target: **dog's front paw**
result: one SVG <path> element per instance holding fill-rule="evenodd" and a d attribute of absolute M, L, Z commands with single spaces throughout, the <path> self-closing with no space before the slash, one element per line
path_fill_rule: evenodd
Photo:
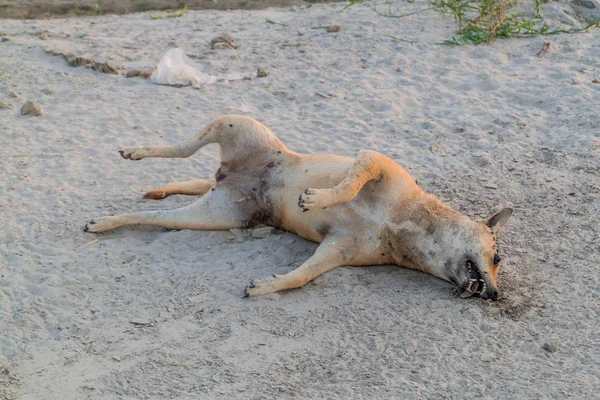
<path fill-rule="evenodd" d="M 120 150 L 119 151 L 119 155 L 120 154 L 122 158 L 132 160 L 140 160 L 146 157 L 147 157 L 147 151 L 142 147 L 130 147 Z"/>
<path fill-rule="evenodd" d="M 98 218 L 95 218 L 89 221 L 85 226 L 83 230 L 85 232 L 95 233 L 104 232 L 116 228 L 118 225 L 115 220 L 115 217 L 102 217 Z"/>
<path fill-rule="evenodd" d="M 262 279 L 256 279 L 251 281 L 250 285 L 245 288 L 244 297 L 263 295 L 277 291 L 274 284 L 279 277 L 278 275 L 274 275 L 270 278 Z"/>
<path fill-rule="evenodd" d="M 335 192 L 331 189 L 316 189 L 308 188 L 299 197 L 298 206 L 305 211 L 316 209 L 323 209 L 333 204 L 334 200 Z"/>

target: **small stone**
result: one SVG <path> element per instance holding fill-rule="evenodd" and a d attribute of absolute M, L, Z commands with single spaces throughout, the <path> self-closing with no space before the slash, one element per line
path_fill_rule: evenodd
<path fill-rule="evenodd" d="M 26 101 L 21 108 L 21 114 L 24 115 L 40 116 L 42 113 L 41 107 L 37 104 L 33 102 L 29 101 Z"/>
<path fill-rule="evenodd" d="M 548 342 L 546 342 L 541 346 L 543 350 L 544 350 L 551 353 L 555 352 L 557 349 L 557 348 L 556 344 Z"/>
<path fill-rule="evenodd" d="M 591 83 L 600 84 L 600 79 L 595 79 L 591 81 L 593 82 Z"/>
<path fill-rule="evenodd" d="M 120 68 L 116 66 L 110 62 L 95 62 L 92 66 L 91 68 L 99 72 L 110 74 L 117 74 Z"/>
<path fill-rule="evenodd" d="M 4 100 L 0 101 L 0 109 L 10 109 L 12 108 L 10 104 L 8 103 L 6 99 L 2 99 Z"/>
<path fill-rule="evenodd" d="M 49 33 L 46 31 L 36 34 L 42 40 L 48 40 L 50 37 Z"/>
<path fill-rule="evenodd" d="M 41 92 L 47 95 L 49 95 L 53 93 L 53 90 L 50 88 L 45 88 L 41 90 Z"/>
<path fill-rule="evenodd" d="M 226 33 L 215 37 L 211 40 L 211 49 L 216 50 L 224 50 L 237 49 L 239 46 L 235 42 L 234 38 L 229 34 Z"/>
<path fill-rule="evenodd" d="M 495 360 L 495 356 L 491 353 L 483 353 L 480 357 L 481 360 L 485 362 L 491 362 Z"/>
<path fill-rule="evenodd" d="M 9 92 L 10 97 L 15 98 L 19 98 L 19 95 L 14 91 L 10 91 L 12 92 Z"/>
<path fill-rule="evenodd" d="M 112 359 L 118 362 L 121 362 L 121 358 L 117 356 L 113 356 Z"/>
<path fill-rule="evenodd" d="M 142 70 L 140 69 L 134 69 L 127 71 L 127 72 L 125 76 L 126 78 L 130 78 L 134 77 L 139 76 L 142 74 Z"/>
<path fill-rule="evenodd" d="M 257 72 L 257 77 L 266 77 L 270 74 L 261 67 L 258 67 Z"/>
<path fill-rule="evenodd" d="M 192 303 L 200 303 L 204 298 L 204 296 L 202 295 L 196 295 L 188 298 L 188 300 Z"/>
<path fill-rule="evenodd" d="M 301 36 L 305 35 L 307 32 L 307 30 L 305 29 L 298 29 L 297 32 L 298 35 Z"/>
<path fill-rule="evenodd" d="M 492 189 L 496 189 L 499 187 L 495 184 L 492 183 L 488 183 L 484 185 L 485 188 Z"/>
<path fill-rule="evenodd" d="M 340 31 L 341 30 L 341 26 L 337 25 L 327 26 L 327 32 L 330 33 L 335 33 Z"/>
<path fill-rule="evenodd" d="M 66 54 L 68 55 L 64 55 L 65 58 L 69 64 L 70 65 L 74 67 L 84 66 L 88 65 L 93 64 L 95 60 L 93 56 L 89 54 L 85 54 L 77 56 L 70 54 Z"/>
<path fill-rule="evenodd" d="M 251 234 L 251 237 L 257 239 L 263 239 L 268 237 L 274 233 L 275 232 L 275 228 L 271 227 L 262 227 L 260 228 L 254 229 Z"/>

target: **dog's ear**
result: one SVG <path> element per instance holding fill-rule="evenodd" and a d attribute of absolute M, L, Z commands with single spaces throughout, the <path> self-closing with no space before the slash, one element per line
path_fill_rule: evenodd
<path fill-rule="evenodd" d="M 513 208 L 504 208 L 499 212 L 495 214 L 485 221 L 486 225 L 491 228 L 492 231 L 496 236 L 500 230 L 505 224 L 513 213 Z"/>

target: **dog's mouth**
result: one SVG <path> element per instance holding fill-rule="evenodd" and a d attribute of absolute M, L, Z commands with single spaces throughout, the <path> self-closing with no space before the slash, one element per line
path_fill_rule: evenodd
<path fill-rule="evenodd" d="M 470 260 L 467 260 L 467 275 L 468 279 L 464 288 L 465 290 L 461 296 L 461 297 L 466 298 L 470 297 L 476 294 L 480 295 L 486 292 L 487 288 L 487 284 L 481 275 L 479 269 L 475 263 Z"/>

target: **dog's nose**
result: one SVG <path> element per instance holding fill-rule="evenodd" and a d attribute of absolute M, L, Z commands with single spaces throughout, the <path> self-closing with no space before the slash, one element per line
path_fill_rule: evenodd
<path fill-rule="evenodd" d="M 488 293 L 488 297 L 493 300 L 498 300 L 500 298 L 500 294 L 497 289 L 493 289 L 489 292 Z"/>

